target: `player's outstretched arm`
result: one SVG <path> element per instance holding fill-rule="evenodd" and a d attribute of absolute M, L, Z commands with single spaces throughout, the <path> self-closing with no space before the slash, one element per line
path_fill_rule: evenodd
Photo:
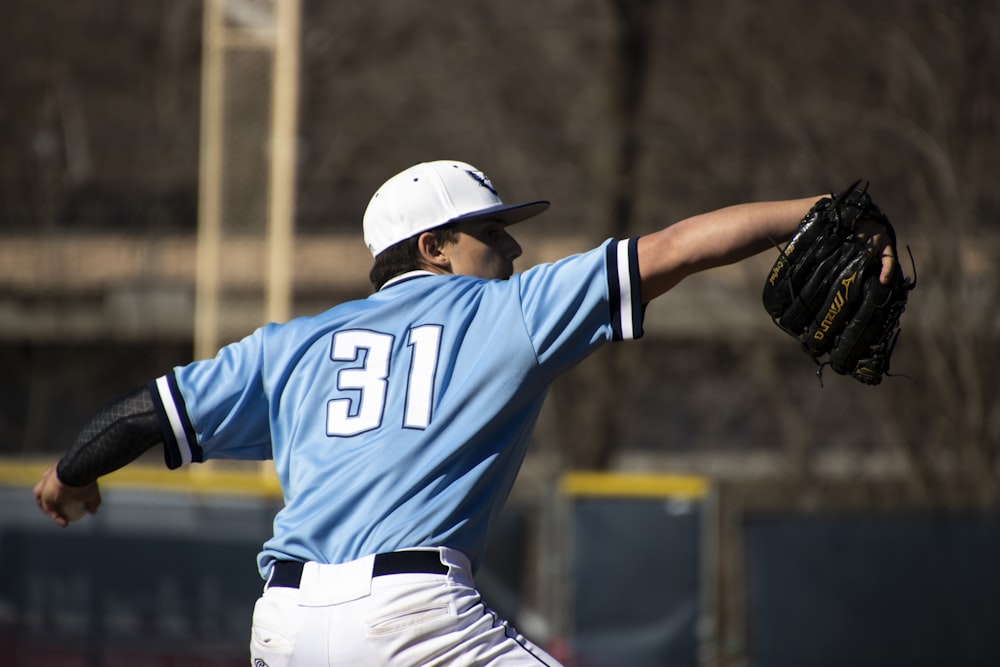
<path fill-rule="evenodd" d="M 642 299 L 646 303 L 669 290 L 689 275 L 703 270 L 736 262 L 771 247 L 773 242 L 782 243 L 791 237 L 802 218 L 819 197 L 794 200 L 742 204 L 728 207 L 686 218 L 661 230 L 641 237 L 638 244 L 639 269 L 642 282 Z"/>
<path fill-rule="evenodd" d="M 36 503 L 57 525 L 64 526 L 89 514 L 96 513 L 101 501 L 97 479 L 126 465 L 163 440 L 162 432 L 149 390 L 144 387 L 123 396 L 102 409 L 81 432 L 72 448 L 60 461 L 47 469 L 33 490 Z"/>
<path fill-rule="evenodd" d="M 659 231 L 640 237 L 638 244 L 638 257 L 643 302 L 647 303 L 670 289 L 691 274 L 711 268 L 737 262 L 790 239 L 804 216 L 821 196 L 798 199 L 736 205 L 684 219 Z M 895 254 L 883 227 L 875 223 L 863 229 L 859 228 L 859 237 L 867 238 L 870 253 L 882 257 L 884 280 L 890 275 L 895 264 Z"/>

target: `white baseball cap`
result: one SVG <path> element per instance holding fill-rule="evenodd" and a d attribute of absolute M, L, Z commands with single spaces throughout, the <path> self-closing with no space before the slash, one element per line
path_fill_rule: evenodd
<path fill-rule="evenodd" d="M 507 205 L 503 203 L 492 184 L 483 172 L 464 162 L 448 160 L 418 163 L 387 180 L 373 196 L 365 212 L 363 220 L 364 241 L 374 257 L 391 246 L 422 232 L 456 221 L 485 218 L 498 220 L 505 224 L 514 224 L 544 212 L 551 204 L 543 200 Z"/>

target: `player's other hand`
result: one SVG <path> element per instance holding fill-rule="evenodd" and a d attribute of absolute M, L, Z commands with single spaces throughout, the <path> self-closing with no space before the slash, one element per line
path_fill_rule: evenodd
<path fill-rule="evenodd" d="M 895 249 L 892 244 L 892 240 L 885 224 L 873 219 L 866 219 L 858 222 L 855 228 L 855 236 L 859 242 L 863 243 L 870 254 L 881 259 L 882 268 L 880 275 L 880 281 L 884 286 L 889 284 L 896 266 L 896 256 Z"/>
<path fill-rule="evenodd" d="M 89 514 L 95 514 L 101 502 L 100 490 L 96 481 L 84 486 L 70 486 L 62 483 L 56 473 L 56 464 L 53 464 L 45 471 L 33 490 L 36 502 L 40 508 L 57 525 L 65 527 Z"/>

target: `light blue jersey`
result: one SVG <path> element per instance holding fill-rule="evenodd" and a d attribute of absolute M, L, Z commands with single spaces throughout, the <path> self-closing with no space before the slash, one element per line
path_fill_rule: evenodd
<path fill-rule="evenodd" d="M 275 517 L 273 537 L 265 543 L 257 561 L 265 578 L 274 559 L 341 563 L 371 554 L 417 547 L 447 546 L 463 552 L 478 566 L 489 527 L 503 506 L 521 464 L 539 411 L 551 382 L 606 341 L 636 338 L 643 332 L 635 240 L 608 241 L 593 251 L 529 269 L 504 281 L 417 272 L 398 277 L 369 298 L 339 305 L 319 315 L 268 325 L 239 342 L 224 347 L 215 358 L 179 367 L 149 385 L 164 423 L 166 460 L 170 468 L 214 458 L 273 459 L 285 504 Z"/>

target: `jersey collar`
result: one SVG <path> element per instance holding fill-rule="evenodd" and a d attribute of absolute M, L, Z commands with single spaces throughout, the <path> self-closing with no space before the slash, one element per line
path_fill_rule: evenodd
<path fill-rule="evenodd" d="M 397 285 L 417 278 L 436 275 L 430 271 L 422 270 L 415 270 L 395 276 L 382 285 L 379 291 L 382 291 L 391 286 Z"/>

